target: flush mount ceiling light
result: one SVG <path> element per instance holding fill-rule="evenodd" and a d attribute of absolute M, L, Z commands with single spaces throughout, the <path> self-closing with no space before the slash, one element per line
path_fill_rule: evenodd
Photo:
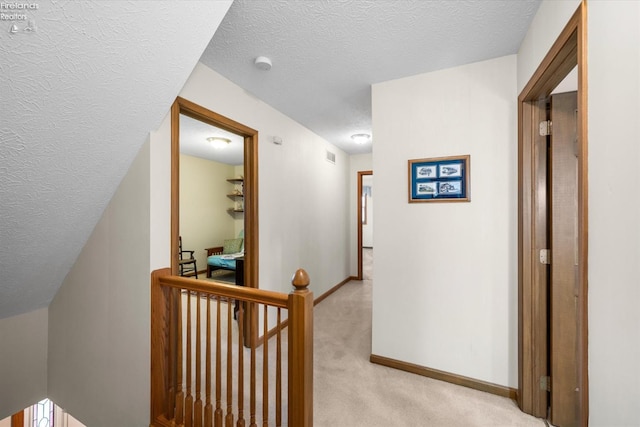
<path fill-rule="evenodd" d="M 260 56 L 256 58 L 254 63 L 257 68 L 261 70 L 266 71 L 270 70 L 272 67 L 272 63 L 270 59 L 266 57 L 262 56 Z"/>
<path fill-rule="evenodd" d="M 214 149 L 224 149 L 227 145 L 231 143 L 231 140 L 227 138 L 219 137 L 208 137 L 207 140 L 211 145 Z"/>
<path fill-rule="evenodd" d="M 369 141 L 371 137 L 369 134 L 363 133 L 358 133 L 360 134 L 355 134 L 351 136 L 351 137 L 356 144 L 364 144 Z"/>

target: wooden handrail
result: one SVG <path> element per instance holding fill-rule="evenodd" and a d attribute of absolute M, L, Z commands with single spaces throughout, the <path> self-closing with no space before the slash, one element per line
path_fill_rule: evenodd
<path fill-rule="evenodd" d="M 151 278 L 151 418 L 150 427 L 191 426 L 235 425 L 236 415 L 238 426 L 245 424 L 243 399 L 250 399 L 250 425 L 257 425 L 257 416 L 262 415 L 261 425 L 267 425 L 275 419 L 276 426 L 281 425 L 282 385 L 287 384 L 288 426 L 313 427 L 313 295 L 308 288 L 310 279 L 304 270 L 297 270 L 291 282 L 295 289 L 289 294 L 172 276 L 169 268 L 153 272 Z M 286 382 L 281 382 L 281 330 L 288 328 L 288 365 Z M 243 387 L 245 379 L 243 356 L 245 350 L 249 351 L 250 363 L 247 388 Z M 262 348 L 262 376 L 256 377 L 256 350 Z M 240 301 L 236 328 L 231 316 L 233 300 Z M 276 324 L 269 333 L 269 308 L 275 308 Z M 232 334 L 237 337 L 236 360 L 232 360 Z M 275 359 L 275 372 L 267 370 L 270 358 Z M 281 321 L 281 309 L 288 310 L 288 320 Z M 206 328 L 201 326 L 205 313 L 201 311 L 201 303 L 206 311 Z M 262 331 L 258 331 L 258 315 L 262 312 Z M 220 327 L 225 323 L 226 339 L 220 336 Z M 227 310 L 226 319 L 221 318 L 221 301 L 225 303 L 222 310 Z M 232 363 L 237 369 L 237 378 L 232 378 Z M 256 401 L 261 402 L 262 410 L 256 413 Z M 215 321 L 210 305 L 216 304 Z M 221 379 L 227 393 L 221 393 Z M 275 401 L 275 413 L 269 408 Z M 275 352 L 269 351 L 269 346 L 275 346 Z M 275 343 L 268 338 L 275 334 Z M 259 389 L 263 398 L 255 395 Z M 236 399 L 231 394 L 237 390 Z M 190 337 L 193 329 L 195 340 Z M 257 388 L 257 380 L 263 387 Z M 191 371 L 194 364 L 195 377 Z M 226 354 L 220 353 L 223 346 Z M 215 391 L 215 406 L 212 398 Z M 260 304 L 264 310 L 257 310 Z M 243 334 L 245 327 L 249 334 Z M 273 374 L 274 382 L 269 379 Z"/>
<path fill-rule="evenodd" d="M 232 299 L 238 299 L 244 301 L 258 303 L 276 307 L 287 308 L 288 300 L 288 295 L 277 292 L 225 284 L 193 279 L 192 278 L 175 276 L 163 276 L 158 279 L 161 285 L 184 290 L 205 293 Z"/>

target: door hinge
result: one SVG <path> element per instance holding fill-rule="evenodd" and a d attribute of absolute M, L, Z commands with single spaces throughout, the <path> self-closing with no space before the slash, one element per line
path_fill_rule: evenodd
<path fill-rule="evenodd" d="M 540 379 L 540 389 L 544 391 L 550 392 L 551 390 L 551 381 L 550 376 L 541 376 Z"/>
<path fill-rule="evenodd" d="M 541 264 L 550 265 L 551 263 L 551 256 L 550 249 L 541 249 L 539 255 L 539 259 Z"/>
<path fill-rule="evenodd" d="M 539 123 L 539 132 L 540 136 L 547 136 L 552 134 L 552 122 L 551 120 L 547 120 Z"/>

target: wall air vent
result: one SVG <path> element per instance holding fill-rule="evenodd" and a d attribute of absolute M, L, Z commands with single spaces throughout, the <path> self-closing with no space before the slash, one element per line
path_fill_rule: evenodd
<path fill-rule="evenodd" d="M 331 152 L 327 150 L 326 153 L 326 160 L 331 163 L 334 164 L 335 164 L 335 153 Z"/>

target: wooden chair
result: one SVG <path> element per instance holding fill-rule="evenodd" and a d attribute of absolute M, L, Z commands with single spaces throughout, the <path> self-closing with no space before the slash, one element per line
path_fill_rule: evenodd
<path fill-rule="evenodd" d="M 179 238 L 179 259 L 178 263 L 179 267 L 179 272 L 180 276 L 184 276 L 188 273 L 194 273 L 196 279 L 198 279 L 198 273 L 196 264 L 196 260 L 194 257 L 194 250 L 183 250 L 182 245 L 182 240 L 180 235 Z"/>

